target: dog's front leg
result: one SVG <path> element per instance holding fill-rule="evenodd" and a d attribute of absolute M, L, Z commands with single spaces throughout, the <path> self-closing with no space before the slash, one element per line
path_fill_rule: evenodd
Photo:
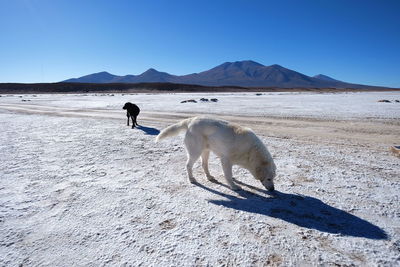
<path fill-rule="evenodd" d="M 128 112 L 127 113 L 127 126 L 129 126 L 129 122 L 130 116 Z"/>
<path fill-rule="evenodd" d="M 229 186 L 232 190 L 237 191 L 241 190 L 241 187 L 240 187 L 233 182 L 232 171 L 232 164 L 229 159 L 223 157 L 221 160 L 222 165 L 225 178 Z"/>

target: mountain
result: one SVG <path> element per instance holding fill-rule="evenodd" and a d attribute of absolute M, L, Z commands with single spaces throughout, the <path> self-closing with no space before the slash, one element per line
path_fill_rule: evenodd
<path fill-rule="evenodd" d="M 131 75 L 119 76 L 111 74 L 107 72 L 101 72 L 88 75 L 78 78 L 74 78 L 63 81 L 62 82 L 90 83 L 130 83 L 153 82 L 169 82 L 177 76 L 174 76 L 164 72 L 160 72 L 152 68 L 139 75 Z"/>
<path fill-rule="evenodd" d="M 341 81 L 334 79 L 328 76 L 321 74 L 319 74 L 312 77 L 314 78 L 326 81 L 338 82 L 342 82 Z"/>
<path fill-rule="evenodd" d="M 135 76 L 131 75 L 127 75 L 122 77 L 117 81 L 119 82 L 139 83 L 142 82 L 171 82 L 176 76 L 171 75 L 165 72 L 160 72 L 152 68 L 151 68 L 139 75 Z"/>
<path fill-rule="evenodd" d="M 313 86 L 313 82 L 312 78 L 297 72 L 290 70 L 278 65 L 265 66 L 253 61 L 240 61 L 238 62 L 226 62 L 212 69 L 197 74 L 187 75 L 182 77 L 184 83 L 192 83 L 211 86 L 230 85 L 244 86 L 248 87 L 259 86 L 266 87 L 270 86 L 289 87 L 297 86 L 298 87 L 306 87 Z"/>
<path fill-rule="evenodd" d="M 107 72 L 103 71 L 103 72 L 96 73 L 80 77 L 81 78 L 74 78 L 63 81 L 64 82 L 70 82 L 89 83 L 108 83 L 112 81 L 119 76 L 113 75 Z"/>
<path fill-rule="evenodd" d="M 321 74 L 311 77 L 276 64 L 268 66 L 249 60 L 245 61 L 226 62 L 211 69 L 202 72 L 179 76 L 174 75 L 164 72 L 160 72 L 152 68 L 139 75 L 131 75 L 121 76 L 113 75 L 107 72 L 102 72 L 63 81 L 64 82 L 93 83 L 146 83 L 155 82 L 188 84 L 192 84 L 208 86 L 231 86 L 254 87 L 307 88 L 365 88 L 366 86 L 342 82 Z"/>

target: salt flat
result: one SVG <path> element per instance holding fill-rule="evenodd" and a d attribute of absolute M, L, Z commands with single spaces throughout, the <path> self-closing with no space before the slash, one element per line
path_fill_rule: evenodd
<path fill-rule="evenodd" d="M 258 96 L 254 93 L 194 94 L 167 94 L 1 95 L 0 104 L 0 265 L 11 266 L 82 266 L 117 265 L 170 266 L 217 265 L 264 266 L 333 265 L 394 266 L 400 263 L 400 175 L 399 160 L 388 151 L 389 146 L 400 143 L 400 104 L 393 101 L 400 98 L 399 92 L 328 94 L 304 93 L 268 93 Z M 191 115 L 215 116 L 251 127 L 267 145 L 277 164 L 276 194 L 270 194 L 245 170 L 234 167 L 234 176 L 245 190 L 236 193 L 226 188 L 218 158 L 211 157 L 209 170 L 222 183 L 216 184 L 207 181 L 198 162 L 193 171 L 201 186 L 188 184 L 184 164 L 186 159 L 182 136 L 154 144 L 154 138 L 159 129 Z M 137 129 L 127 127 L 123 104 L 128 101 L 138 104 L 142 110 L 138 120 L 141 127 Z M 184 99 L 217 98 L 218 102 L 179 103 Z M 394 103 L 378 103 L 379 99 L 388 99 Z"/>

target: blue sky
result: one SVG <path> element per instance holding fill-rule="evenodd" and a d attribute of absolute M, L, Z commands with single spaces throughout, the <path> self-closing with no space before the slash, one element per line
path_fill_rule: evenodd
<path fill-rule="evenodd" d="M 366 84 L 400 87 L 400 1 L 323 0 L 263 1 L 249 0 L 237 1 L 207 0 L 191 1 L 129 1 L 115 0 L 111 1 L 71 0 L 0 0 L 0 82 L 55 82 L 96 72 L 105 71 L 118 75 L 139 74 L 151 67 L 158 70 L 180 75 L 203 71 L 227 61 L 253 60 L 265 65 L 278 64 L 311 76 L 321 73 L 343 81 Z"/>

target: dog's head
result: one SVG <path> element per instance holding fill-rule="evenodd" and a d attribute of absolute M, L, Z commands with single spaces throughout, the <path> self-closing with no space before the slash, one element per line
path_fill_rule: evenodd
<path fill-rule="evenodd" d="M 129 108 L 132 104 L 133 103 L 127 102 L 126 102 L 123 107 L 124 110 L 125 108 L 125 110 Z"/>
<path fill-rule="evenodd" d="M 265 188 L 270 191 L 274 191 L 274 181 L 273 181 L 276 175 L 276 167 L 272 159 L 270 161 L 264 162 L 260 166 L 256 168 L 256 178 L 261 181 Z"/>

